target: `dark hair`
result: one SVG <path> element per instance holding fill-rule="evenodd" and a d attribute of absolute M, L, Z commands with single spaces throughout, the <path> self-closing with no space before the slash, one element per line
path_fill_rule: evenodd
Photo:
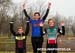
<path fill-rule="evenodd" d="M 39 12 L 35 12 L 34 15 L 34 17 L 37 13 L 40 17 L 40 13 Z"/>

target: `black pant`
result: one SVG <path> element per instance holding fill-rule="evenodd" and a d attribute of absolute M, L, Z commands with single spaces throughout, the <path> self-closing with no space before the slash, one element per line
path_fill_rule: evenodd
<path fill-rule="evenodd" d="M 39 38 L 35 37 L 33 38 L 32 36 L 31 41 L 32 41 L 33 53 L 42 53 L 42 51 L 41 50 L 37 50 L 38 48 L 42 48 L 43 41 L 43 37 L 37 37 Z"/>
<path fill-rule="evenodd" d="M 57 43 L 55 44 L 48 44 L 48 41 L 47 44 L 46 49 L 51 48 L 57 48 Z M 50 52 L 57 53 L 57 50 L 46 50 L 46 53 L 52 53 Z"/>
<path fill-rule="evenodd" d="M 16 51 L 16 53 L 26 53 L 26 49 L 21 48 L 17 48 Z"/>

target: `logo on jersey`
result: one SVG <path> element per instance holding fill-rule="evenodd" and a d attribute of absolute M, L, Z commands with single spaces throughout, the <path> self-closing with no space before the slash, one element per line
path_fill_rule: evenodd
<path fill-rule="evenodd" d="M 33 26 L 41 26 L 38 24 L 33 24 Z"/>

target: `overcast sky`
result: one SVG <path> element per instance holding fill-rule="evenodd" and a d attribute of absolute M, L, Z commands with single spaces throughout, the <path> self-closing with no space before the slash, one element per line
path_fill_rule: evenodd
<path fill-rule="evenodd" d="M 28 2 L 29 5 L 32 5 L 32 3 L 36 3 L 36 1 L 38 1 L 38 2 L 43 3 L 47 5 L 48 1 L 52 3 L 52 6 L 51 6 L 51 14 L 53 14 L 54 15 L 57 11 L 60 15 L 63 15 L 63 16 L 75 16 L 75 0 L 26 0 Z M 14 4 L 14 3 L 18 5 L 22 5 L 25 2 L 25 0 L 12 0 Z M 41 2 L 40 2 L 41 1 Z"/>

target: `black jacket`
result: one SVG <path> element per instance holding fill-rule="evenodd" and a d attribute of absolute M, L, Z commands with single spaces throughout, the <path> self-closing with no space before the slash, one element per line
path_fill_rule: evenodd
<path fill-rule="evenodd" d="M 13 29 L 13 23 L 10 23 L 10 30 L 13 35 L 14 37 L 15 35 L 16 47 L 16 48 L 20 48 L 19 46 L 23 46 L 21 48 L 25 48 L 26 48 L 25 44 L 26 46 L 26 36 L 28 35 L 29 29 L 29 22 L 27 22 L 26 27 L 25 33 L 20 34 L 15 32 Z"/>

